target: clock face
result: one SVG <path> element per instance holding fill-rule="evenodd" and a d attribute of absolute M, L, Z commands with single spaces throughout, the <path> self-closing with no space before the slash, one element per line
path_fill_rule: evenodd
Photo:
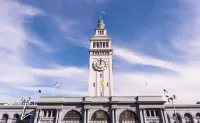
<path fill-rule="evenodd" d="M 97 59 L 97 60 L 93 62 L 93 66 L 96 70 L 101 71 L 105 70 L 107 68 L 108 64 L 106 60 L 101 59 Z"/>

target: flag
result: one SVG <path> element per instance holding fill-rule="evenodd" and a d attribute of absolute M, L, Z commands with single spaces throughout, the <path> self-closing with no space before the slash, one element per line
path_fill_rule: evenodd
<path fill-rule="evenodd" d="M 41 93 L 41 90 L 39 88 L 38 93 Z"/>
<path fill-rule="evenodd" d="M 58 82 L 56 80 L 54 84 L 55 87 L 59 87 Z"/>
<path fill-rule="evenodd" d="M 165 89 L 163 89 L 164 93 L 168 93 L 169 92 Z"/>
<path fill-rule="evenodd" d="M 101 86 L 105 88 L 105 84 L 101 81 Z"/>
<path fill-rule="evenodd" d="M 105 11 L 101 11 L 101 14 L 105 14 Z"/>

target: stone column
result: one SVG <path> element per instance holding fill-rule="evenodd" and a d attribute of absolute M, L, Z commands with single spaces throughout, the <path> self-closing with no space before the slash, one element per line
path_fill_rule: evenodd
<path fill-rule="evenodd" d="M 161 115 L 162 123 L 166 123 L 165 118 L 163 114 L 163 110 L 161 108 L 160 111 Z"/>
<path fill-rule="evenodd" d="M 115 109 L 112 109 L 112 123 L 115 123 Z"/>
<path fill-rule="evenodd" d="M 87 109 L 84 109 L 84 123 L 87 123 Z"/>
<path fill-rule="evenodd" d="M 143 109 L 139 109 L 140 111 L 140 119 L 141 123 L 144 123 L 144 118 L 143 113 Z"/>
<path fill-rule="evenodd" d="M 7 123 L 12 123 L 12 117 L 9 117 Z"/>
<path fill-rule="evenodd" d="M 40 109 L 39 116 L 38 123 L 40 123 L 40 122 L 42 118 L 42 109 Z"/>
<path fill-rule="evenodd" d="M 186 121 L 185 117 L 182 117 L 181 115 L 182 121 L 182 123 L 185 123 Z"/>
<path fill-rule="evenodd" d="M 148 122 L 146 120 L 146 110 L 144 109 L 143 108 L 142 112 L 144 119 L 144 123 Z"/>
<path fill-rule="evenodd" d="M 118 113 L 118 110 L 116 108 L 115 113 L 115 123 L 119 123 L 119 121 L 117 117 Z"/>
<path fill-rule="evenodd" d="M 62 118 L 63 116 L 62 115 L 63 109 L 60 109 L 59 116 L 59 118 L 58 123 L 61 123 L 62 122 Z"/>
<path fill-rule="evenodd" d="M 36 109 L 36 111 L 34 117 L 34 123 L 37 123 L 38 120 L 39 110 Z"/>
<path fill-rule="evenodd" d="M 198 121 L 196 117 L 193 117 L 194 123 L 197 123 Z"/>
<path fill-rule="evenodd" d="M 90 112 L 88 108 L 87 110 L 87 123 L 91 122 L 90 121 Z"/>
<path fill-rule="evenodd" d="M 163 109 L 163 111 L 162 109 L 165 119 L 166 123 L 169 123 L 168 118 L 166 112 L 167 111 Z"/>
<path fill-rule="evenodd" d="M 59 110 L 57 108 L 56 113 L 55 123 L 59 123 L 58 122 L 59 118 L 58 120 Z"/>

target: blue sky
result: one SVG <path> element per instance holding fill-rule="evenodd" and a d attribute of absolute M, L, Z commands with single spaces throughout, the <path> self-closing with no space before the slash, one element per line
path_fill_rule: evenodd
<path fill-rule="evenodd" d="M 114 77 L 115 95 L 120 96 L 125 95 L 129 96 L 146 95 L 162 95 L 164 87 L 170 94 L 176 94 L 178 98 L 178 102 L 197 102 L 200 97 L 198 94 L 200 85 L 199 81 L 200 67 L 200 36 L 198 35 L 200 31 L 200 17 L 199 8 L 200 4 L 198 0 L 126 0 L 126 2 L 121 0 L 25 0 L 0 0 L 0 57 L 0 100 L 5 101 L 18 101 L 21 96 L 36 98 L 38 89 L 42 90 L 41 96 L 51 95 L 53 84 L 55 80 L 59 82 L 60 87 L 56 89 L 55 95 L 70 96 L 87 96 L 88 74 L 88 64 L 89 58 L 88 54 L 89 42 L 90 37 L 94 34 L 94 30 L 102 10 L 107 13 L 102 17 L 108 30 L 108 33 L 112 38 L 114 53 L 113 61 L 114 65 Z M 149 85 L 146 87 L 146 80 Z"/>

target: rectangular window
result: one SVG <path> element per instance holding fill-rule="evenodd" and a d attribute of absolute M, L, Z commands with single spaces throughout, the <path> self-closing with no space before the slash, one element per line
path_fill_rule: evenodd
<path fill-rule="evenodd" d="M 95 87 L 95 83 L 93 83 L 93 87 Z"/>
<path fill-rule="evenodd" d="M 157 118 L 159 116 L 159 112 L 157 111 L 155 111 Z"/>
<path fill-rule="evenodd" d="M 93 42 L 93 48 L 97 47 L 96 46 L 96 42 Z"/>
<path fill-rule="evenodd" d="M 106 42 L 106 46 L 108 49 L 109 45 L 109 42 Z"/>
<path fill-rule="evenodd" d="M 100 78 L 102 78 L 102 74 L 100 74 Z"/>
<path fill-rule="evenodd" d="M 108 88 L 108 84 L 107 82 L 107 86 Z"/>
<path fill-rule="evenodd" d="M 47 111 L 44 111 L 43 117 L 46 117 L 47 113 Z"/>
<path fill-rule="evenodd" d="M 146 114 L 146 116 L 149 117 L 150 115 L 149 111 L 147 109 Z"/>
<path fill-rule="evenodd" d="M 53 111 L 53 113 L 52 117 L 55 117 L 56 115 L 56 111 Z"/>
<path fill-rule="evenodd" d="M 103 42 L 103 48 L 105 48 L 105 42 Z"/>
<path fill-rule="evenodd" d="M 154 116 L 154 111 L 152 109 L 151 113 L 151 116 L 154 117 L 155 115 Z"/>
<path fill-rule="evenodd" d="M 103 96 L 102 92 L 101 91 L 100 96 Z"/>
<path fill-rule="evenodd" d="M 48 111 L 48 117 L 51 117 L 51 111 Z"/>

